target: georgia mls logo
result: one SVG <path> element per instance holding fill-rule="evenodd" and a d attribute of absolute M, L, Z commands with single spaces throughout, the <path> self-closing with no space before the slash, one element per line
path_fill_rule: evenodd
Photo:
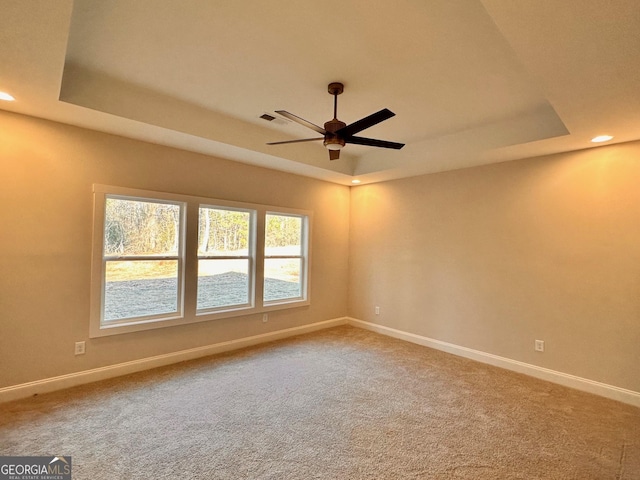
<path fill-rule="evenodd" d="M 69 461 L 66 460 L 65 457 L 61 456 L 54 456 L 54 457 L 49 463 L 49 465 L 55 464 L 57 462 L 61 462 L 65 465 L 69 465 Z"/>
<path fill-rule="evenodd" d="M 0 457 L 0 480 L 71 480 L 71 456 L 45 456 L 39 457 L 33 456 L 31 457 Z"/>

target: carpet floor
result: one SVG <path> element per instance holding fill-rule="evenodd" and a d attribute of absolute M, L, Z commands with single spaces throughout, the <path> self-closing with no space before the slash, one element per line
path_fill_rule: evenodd
<path fill-rule="evenodd" d="M 476 479 L 610 479 L 621 480 L 640 479 L 640 409 L 631 406 L 352 327 L 344 326 L 267 344 L 0 405 L 0 455 L 71 455 L 74 479 Z"/>

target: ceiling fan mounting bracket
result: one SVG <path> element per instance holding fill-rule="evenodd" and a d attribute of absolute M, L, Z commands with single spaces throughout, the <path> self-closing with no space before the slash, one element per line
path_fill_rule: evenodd
<path fill-rule="evenodd" d="M 344 86 L 342 83 L 338 82 L 333 82 L 328 85 L 328 92 L 332 95 L 338 95 L 342 94 L 344 90 Z"/>

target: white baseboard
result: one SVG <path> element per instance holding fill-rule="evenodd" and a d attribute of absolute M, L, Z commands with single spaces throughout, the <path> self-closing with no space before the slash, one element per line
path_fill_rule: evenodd
<path fill-rule="evenodd" d="M 324 329 L 346 324 L 348 320 L 344 317 L 243 338 L 151 357 L 74 373 L 44 379 L 8 387 L 0 388 L 0 403 L 19 399 L 106 379 L 207 356 L 256 345 Z"/>
<path fill-rule="evenodd" d="M 353 326 L 442 351 L 527 375 L 579 390 L 640 407 L 640 392 L 633 391 L 591 380 L 533 365 L 503 357 L 414 334 L 384 326 L 352 318 L 348 318 L 346 323 Z"/>
<path fill-rule="evenodd" d="M 346 324 L 439 350 L 548 381 L 640 407 L 640 392 L 633 391 L 495 355 L 364 321 L 348 317 L 344 317 L 311 324 L 180 351 L 84 371 L 44 379 L 8 387 L 0 388 L 0 403 L 19 399 L 141 371 L 260 344 L 337 326 Z"/>

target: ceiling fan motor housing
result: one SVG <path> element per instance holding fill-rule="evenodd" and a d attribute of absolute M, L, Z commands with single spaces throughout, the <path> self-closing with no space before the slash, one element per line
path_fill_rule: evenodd
<path fill-rule="evenodd" d="M 334 133 L 343 128 L 347 125 L 343 122 L 334 118 L 324 124 L 324 128 L 326 132 L 324 140 L 324 146 L 329 149 L 338 150 L 345 146 L 345 140 Z"/>

